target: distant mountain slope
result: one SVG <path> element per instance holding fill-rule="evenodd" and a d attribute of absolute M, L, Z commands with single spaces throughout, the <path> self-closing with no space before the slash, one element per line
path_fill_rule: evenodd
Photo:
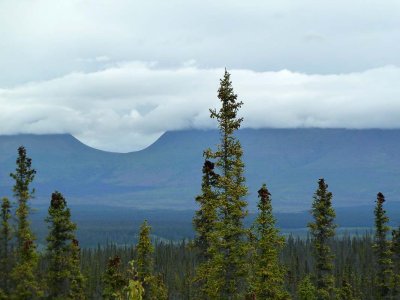
<path fill-rule="evenodd" d="M 199 192 L 201 179 L 202 155 L 203 150 L 208 147 L 214 148 L 218 141 L 218 131 L 186 130 L 166 133 L 150 147 L 141 151 L 126 154 L 110 153 L 93 149 L 84 145 L 70 135 L 32 135 L 0 136 L 0 195 L 10 195 L 12 183 L 8 175 L 15 169 L 16 150 L 19 145 L 25 145 L 38 173 L 34 185 L 37 191 L 37 204 L 46 203 L 52 190 L 61 190 L 72 204 L 126 206 L 142 208 L 190 209 L 195 206 L 194 197 Z M 333 129 L 243 129 L 238 132 L 238 136 L 243 146 L 250 205 L 252 210 L 257 200 L 256 191 L 262 183 L 266 182 L 271 191 L 275 209 L 282 211 L 297 211 L 309 208 L 318 177 L 325 177 L 334 195 L 335 206 L 353 206 L 373 204 L 377 192 L 382 191 L 387 197 L 388 201 L 398 201 L 400 192 L 400 130 L 355 130 Z"/>

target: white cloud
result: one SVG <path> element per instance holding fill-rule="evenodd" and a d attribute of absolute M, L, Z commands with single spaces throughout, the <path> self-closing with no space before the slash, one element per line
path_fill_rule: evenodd
<path fill-rule="evenodd" d="M 228 1 L 181 0 L 157 1 L 99 0 L 95 2 L 75 0 L 61 1 L 46 0 L 28 1 L 2 0 L 0 5 L 0 134 L 27 133 L 71 133 L 90 145 L 102 149 L 117 151 L 130 151 L 145 147 L 165 131 L 186 128 L 202 128 L 216 126 L 209 118 L 208 108 L 217 106 L 216 91 L 225 66 L 231 71 L 235 90 L 245 103 L 241 112 L 245 118 L 244 127 L 299 127 L 400 128 L 399 90 L 400 42 L 400 1 L 393 0 L 318 1 L 314 0 Z"/>
<path fill-rule="evenodd" d="M 74 72 L 90 72 L 107 68 L 110 61 L 158 61 L 161 67 L 176 67 L 192 60 L 201 68 L 211 68 L 248 69 L 258 71 L 289 69 L 297 72 L 322 74 L 361 71 L 386 65 L 400 65 L 400 0 L 344 0 L 328 1 L 306 0 L 264 0 L 242 1 L 223 0 L 217 1 L 183 0 L 155 1 L 105 0 L 91 1 L 69 0 L 43 0 L 27 1 L 1 0 L 0 8 L 0 87 L 12 86 L 29 81 L 46 80 Z"/>
<path fill-rule="evenodd" d="M 216 96 L 220 78 L 224 71 L 221 67 L 208 69 L 196 67 L 191 63 L 178 68 L 159 68 L 156 63 L 128 62 L 110 66 L 100 71 L 84 73 L 73 73 L 50 80 L 33 82 L 9 88 L 0 89 L 0 104 L 2 115 L 0 119 L 0 134 L 33 133 L 70 133 L 89 145 L 100 149 L 121 152 L 137 150 L 149 145 L 165 131 L 192 128 L 212 128 L 216 125 L 214 120 L 210 120 L 208 109 L 220 106 Z M 400 128 L 400 90 L 397 85 L 400 80 L 400 67 L 388 66 L 360 72 L 334 75 L 309 75 L 285 70 L 277 72 L 258 72 L 240 69 L 230 70 L 235 91 L 244 102 L 241 114 L 245 119 L 243 127 L 330 127 L 353 128 Z"/>

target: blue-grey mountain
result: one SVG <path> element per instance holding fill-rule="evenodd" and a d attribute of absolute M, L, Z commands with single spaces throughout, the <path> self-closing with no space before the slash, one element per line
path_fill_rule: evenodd
<path fill-rule="evenodd" d="M 38 205 L 48 203 L 52 191 L 58 190 L 63 193 L 72 205 L 105 205 L 137 208 L 178 209 L 193 209 L 195 204 L 194 197 L 200 191 L 201 171 L 203 162 L 202 153 L 205 148 L 212 147 L 218 143 L 218 133 L 214 130 L 186 130 L 166 133 L 152 145 L 141 151 L 124 154 L 100 151 L 86 146 L 70 135 L 30 135 L 0 136 L 0 196 L 11 195 L 12 182 L 8 174 L 14 170 L 18 145 L 24 145 L 33 161 L 33 165 L 37 170 L 37 175 L 34 183 Z M 371 205 L 377 192 L 382 191 L 389 201 L 397 201 L 400 193 L 400 130 L 297 129 L 243 129 L 238 132 L 238 136 L 243 146 L 247 183 L 250 193 L 248 197 L 251 210 L 255 208 L 257 187 L 266 182 L 271 192 L 274 206 L 277 211 L 298 211 L 309 209 L 318 178 L 324 177 L 334 195 L 333 201 L 336 207 Z"/>

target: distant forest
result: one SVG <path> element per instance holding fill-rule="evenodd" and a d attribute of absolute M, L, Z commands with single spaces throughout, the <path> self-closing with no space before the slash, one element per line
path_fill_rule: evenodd
<path fill-rule="evenodd" d="M 272 205 L 272 197 L 266 184 L 261 182 L 258 192 L 258 211 L 252 221 L 248 222 L 247 200 L 248 190 L 245 183 L 242 147 L 235 133 L 240 127 L 243 119 L 238 116 L 242 103 L 234 92 L 229 74 L 226 70 L 217 93 L 222 108 L 210 110 L 210 116 L 217 121 L 220 134 L 219 145 L 214 149 L 204 149 L 201 192 L 195 199 L 198 208 L 193 217 L 194 239 L 178 241 L 156 240 L 151 239 L 151 224 L 143 220 L 136 244 L 122 246 L 109 239 L 108 244 L 95 247 L 80 247 L 85 241 L 78 241 L 76 235 L 77 225 L 71 219 L 71 210 L 63 194 L 58 191 L 52 193 L 46 219 L 47 229 L 45 248 L 39 247 L 31 223 L 31 204 L 35 191 L 31 188 L 36 172 L 25 148 L 19 146 L 15 171 L 9 175 L 15 183 L 13 189 L 14 201 L 4 197 L 1 202 L 0 247 L 0 299 L 135 299 L 139 300 L 186 299 L 282 299 L 315 300 L 400 299 L 400 228 L 390 228 L 388 215 L 385 210 L 385 197 L 381 192 L 377 193 L 374 214 L 374 231 L 370 233 L 337 236 L 336 213 L 332 205 L 333 197 L 324 178 L 316 179 L 316 187 L 310 212 L 310 222 L 303 225 L 309 229 L 306 237 L 283 236 L 277 227 Z"/>

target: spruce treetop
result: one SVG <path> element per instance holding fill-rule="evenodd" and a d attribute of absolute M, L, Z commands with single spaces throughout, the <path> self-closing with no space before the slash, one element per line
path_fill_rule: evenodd
<path fill-rule="evenodd" d="M 31 158 L 27 157 L 26 149 L 22 145 L 18 149 L 18 157 L 16 161 L 17 167 L 15 173 L 10 173 L 10 176 L 15 180 L 15 184 L 13 188 L 14 194 L 18 199 L 27 199 L 34 193 L 34 189 L 31 191 L 29 191 L 29 185 L 33 180 L 37 171 L 31 167 L 32 162 Z"/>
<path fill-rule="evenodd" d="M 67 206 L 66 200 L 60 192 L 56 191 L 52 194 L 50 204 L 48 211 L 49 215 L 46 220 L 49 224 L 50 233 L 46 240 L 49 242 L 48 248 L 70 247 L 67 244 L 68 241 L 72 241 L 75 237 L 74 231 L 76 230 L 76 224 L 70 220 L 71 214 L 70 210 Z"/>
<path fill-rule="evenodd" d="M 385 197 L 380 191 L 377 195 L 375 211 L 375 221 L 377 226 L 377 230 L 388 231 L 389 227 L 385 224 L 389 221 L 389 218 L 387 217 L 385 209 L 384 210 L 383 205 L 385 201 Z"/>
<path fill-rule="evenodd" d="M 336 225 L 333 222 L 336 216 L 336 214 L 332 206 L 332 193 L 328 191 L 328 185 L 322 177 L 318 182 L 318 188 L 314 195 L 313 199 L 312 210 L 312 214 L 315 219 L 315 223 L 309 223 L 308 225 L 312 231 L 313 235 L 324 235 L 320 237 L 327 238 L 334 237 Z"/>
<path fill-rule="evenodd" d="M 252 265 L 253 272 L 251 280 L 251 286 L 252 294 L 258 299 L 271 299 L 282 300 L 290 298 L 284 287 L 285 268 L 279 263 L 279 253 L 283 247 L 285 242 L 283 237 L 279 235 L 279 231 L 275 226 L 275 219 L 272 213 L 271 195 L 264 183 L 258 191 L 259 200 L 258 205 L 259 212 L 254 225 L 254 238 L 253 245 L 254 249 L 253 266 Z"/>
<path fill-rule="evenodd" d="M 380 191 L 377 195 L 376 204 L 374 211 L 375 217 L 375 242 L 373 246 L 376 258 L 377 269 L 376 287 L 377 297 L 383 299 L 388 299 L 391 288 L 391 282 L 393 278 L 393 273 L 392 266 L 393 262 L 390 241 L 388 241 L 386 236 L 390 229 L 387 224 L 389 220 L 383 207 L 385 201 L 385 197 Z"/>
<path fill-rule="evenodd" d="M 244 103 L 241 101 L 237 102 L 237 94 L 235 94 L 233 90 L 232 83 L 230 80 L 230 76 L 229 72 L 225 69 L 224 77 L 220 81 L 220 86 L 218 90 L 218 98 L 222 101 L 222 106 L 219 112 L 216 111 L 216 109 L 210 109 L 211 118 L 216 118 L 219 123 L 219 127 L 222 132 L 227 135 L 231 135 L 235 130 L 239 129 L 243 118 L 237 118 L 237 113 L 240 108 Z"/>
<path fill-rule="evenodd" d="M 120 268 L 121 260 L 119 256 L 115 256 L 109 258 L 106 271 L 103 277 L 103 299 L 110 300 L 123 299 L 125 293 L 124 289 L 126 288 L 127 281 L 121 273 Z"/>
<path fill-rule="evenodd" d="M 148 224 L 146 219 L 141 226 L 139 236 L 139 241 L 137 247 L 137 252 L 138 256 L 137 261 L 137 269 L 140 280 L 144 281 L 148 277 L 152 275 L 153 262 L 153 258 L 152 256 L 154 252 L 154 248 L 151 242 L 150 236 L 151 228 Z"/>
<path fill-rule="evenodd" d="M 46 221 L 48 223 L 49 233 L 47 237 L 47 257 L 48 261 L 47 272 L 47 287 L 49 291 L 49 297 L 57 299 L 60 298 L 68 298 L 70 296 L 74 299 L 80 299 L 84 298 L 84 293 L 83 288 L 85 280 L 80 271 L 80 251 L 79 244 L 75 237 L 76 224 L 70 220 L 71 214 L 70 209 L 68 208 L 66 200 L 60 192 L 56 191 L 52 194 L 47 216 Z"/>
<path fill-rule="evenodd" d="M 262 238 L 266 237 L 265 235 L 266 231 L 271 231 L 269 232 L 277 233 L 277 229 L 274 227 L 275 223 L 275 219 L 272 214 L 272 205 L 270 197 L 271 195 L 265 184 L 264 183 L 258 191 L 259 202 L 258 203 L 259 214 L 256 220 L 259 232 Z"/>
<path fill-rule="evenodd" d="M 332 250 L 329 244 L 330 239 L 335 235 L 336 224 L 334 224 L 335 212 L 332 206 L 332 193 L 328 191 L 328 186 L 322 177 L 318 182 L 318 188 L 313 197 L 313 200 L 311 213 L 315 221 L 308 224 L 312 237 L 313 254 L 315 261 L 316 287 L 317 288 L 318 298 L 322 300 L 332 299 L 334 291 L 334 280 L 333 271 L 334 267 Z"/>

